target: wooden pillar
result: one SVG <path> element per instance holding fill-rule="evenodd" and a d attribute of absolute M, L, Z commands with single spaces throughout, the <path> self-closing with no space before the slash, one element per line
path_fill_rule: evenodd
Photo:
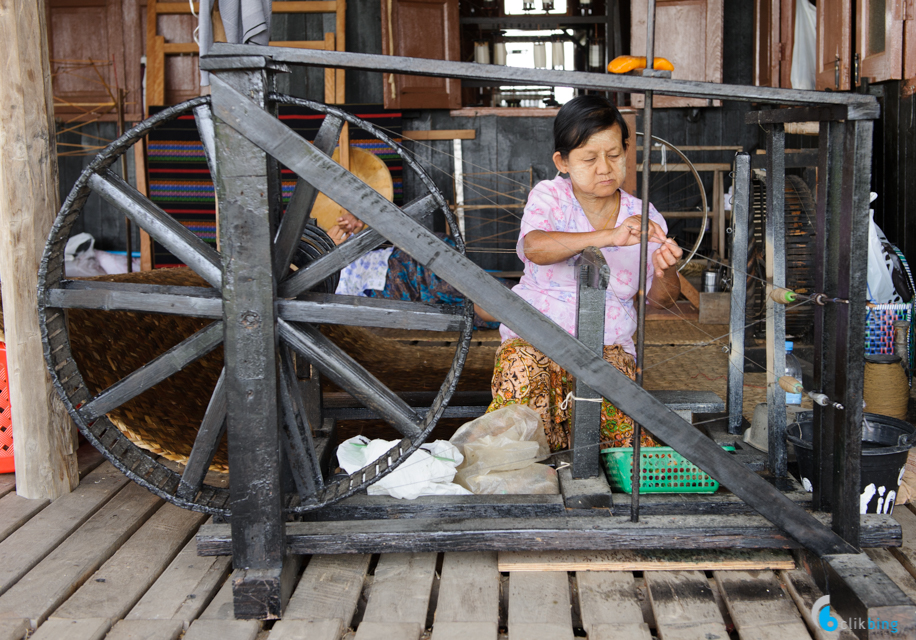
<path fill-rule="evenodd" d="M 45 368 L 37 311 L 37 271 L 47 236 L 59 206 L 57 161 L 54 140 L 53 112 L 44 0 L 25 2 L 0 0 L 0 142 L 0 272 L 12 410 L 17 493 L 26 498 L 55 498 L 72 490 L 78 483 L 75 431 Z"/>

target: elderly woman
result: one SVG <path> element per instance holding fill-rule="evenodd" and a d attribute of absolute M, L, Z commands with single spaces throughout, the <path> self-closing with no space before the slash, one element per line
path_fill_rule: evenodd
<path fill-rule="evenodd" d="M 579 96 L 561 107 L 554 124 L 554 162 L 560 174 L 553 180 L 542 181 L 531 190 L 521 223 L 517 252 L 524 265 L 524 276 L 512 290 L 570 333 L 575 334 L 577 292 L 575 262 L 578 255 L 590 245 L 600 249 L 610 268 L 610 284 L 606 292 L 604 358 L 633 380 L 636 372 L 635 350 L 632 338 L 637 326 L 634 301 L 639 285 L 639 263 L 642 201 L 621 190 L 626 177 L 628 127 L 617 108 L 600 96 Z M 541 414 L 552 450 L 567 449 L 569 438 L 566 410 L 560 406 L 566 394 L 574 388 L 572 377 L 506 326 L 500 325 L 502 343 L 497 355 L 492 385 L 493 399 L 488 412 L 516 402 L 530 405 Z M 649 210 L 649 263 L 647 270 L 648 299 L 663 306 L 673 303 L 681 290 L 675 265 L 683 253 L 675 242 L 666 238 L 667 225 L 651 204 Z M 602 403 L 601 432 L 603 446 L 631 446 L 633 422 L 606 400 Z M 643 433 L 642 445 L 656 446 L 650 435 Z"/>

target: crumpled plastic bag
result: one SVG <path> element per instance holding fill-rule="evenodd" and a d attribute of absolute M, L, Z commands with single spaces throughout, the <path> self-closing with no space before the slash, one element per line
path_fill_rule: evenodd
<path fill-rule="evenodd" d="M 535 463 L 549 457 L 549 447 L 538 413 L 525 405 L 510 405 L 465 424 L 449 439 L 464 455 L 464 462 L 459 465 L 455 482 L 477 494 L 559 494 L 558 478 L 555 469 Z"/>
<path fill-rule="evenodd" d="M 368 487 L 368 495 L 388 495 L 401 499 L 412 499 L 425 495 L 470 495 L 469 490 L 452 482 L 458 466 L 464 459 L 459 450 L 447 441 L 440 440 L 426 443 L 393 471 Z M 338 448 L 337 455 L 340 467 L 350 475 L 378 459 L 394 445 L 396 441 L 370 440 L 363 436 L 356 436 L 341 443 Z"/>

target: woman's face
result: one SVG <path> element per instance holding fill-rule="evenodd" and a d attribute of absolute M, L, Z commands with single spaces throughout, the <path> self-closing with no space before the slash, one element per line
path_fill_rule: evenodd
<path fill-rule="evenodd" d="M 559 152 L 555 152 L 553 159 L 558 170 L 569 175 L 574 188 L 579 194 L 599 198 L 610 197 L 621 187 L 626 177 L 626 151 L 623 144 L 622 133 L 619 125 L 615 124 L 610 127 L 593 134 L 584 144 L 570 152 L 565 160 Z"/>

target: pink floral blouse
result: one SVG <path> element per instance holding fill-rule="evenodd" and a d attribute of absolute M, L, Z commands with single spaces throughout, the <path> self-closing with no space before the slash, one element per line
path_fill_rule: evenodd
<path fill-rule="evenodd" d="M 512 290 L 574 336 L 577 294 L 574 256 L 563 262 L 551 265 L 538 265 L 527 259 L 524 253 L 524 236 L 532 230 L 571 232 L 595 231 L 573 193 L 571 183 L 567 178 L 559 177 L 538 183 L 530 193 L 521 223 L 520 234 L 516 250 L 525 267 L 519 284 Z M 638 289 L 639 245 L 626 247 L 614 247 L 601 249 L 610 269 L 610 282 L 606 297 L 605 330 L 605 345 L 620 344 L 628 353 L 636 355 L 632 338 L 637 326 L 634 298 Z M 621 191 L 621 202 L 616 227 L 629 217 L 642 214 L 641 200 Z M 654 272 L 651 261 L 652 253 L 661 245 L 649 242 L 649 263 L 647 267 L 647 290 L 651 285 Z M 649 217 L 667 232 L 667 224 L 651 203 Z M 503 341 L 516 337 L 515 333 L 505 325 L 500 325 L 500 333 Z"/>

